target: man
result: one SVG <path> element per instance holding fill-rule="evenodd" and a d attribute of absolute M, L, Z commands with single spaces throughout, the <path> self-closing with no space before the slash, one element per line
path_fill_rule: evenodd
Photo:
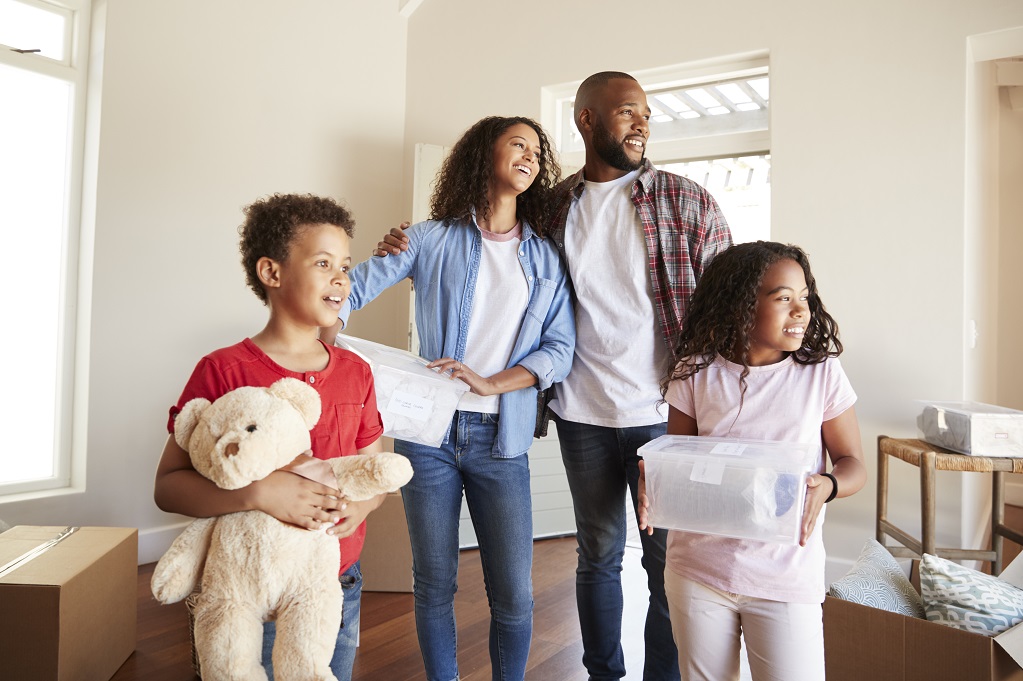
<path fill-rule="evenodd" d="M 704 189 L 687 179 L 655 169 L 645 157 L 650 111 L 644 91 L 633 77 L 617 71 L 592 74 L 579 87 L 575 101 L 575 121 L 586 148 L 584 169 L 564 181 L 549 233 L 566 261 L 575 292 L 577 343 L 573 365 L 565 381 L 557 385 L 549 406 L 555 420 L 574 505 L 579 546 L 577 597 L 584 649 L 583 661 L 592 679 L 619 679 L 626 675 L 621 644 L 622 597 L 621 574 L 626 532 L 624 502 L 627 485 L 635 508 L 639 473 L 637 448 L 666 432 L 667 410 L 661 400 L 660 383 L 671 363 L 686 305 L 703 270 L 715 254 L 731 244 L 730 231 L 713 198 Z M 645 628 L 645 681 L 680 678 L 663 583 L 667 530 L 657 529 L 652 536 L 640 533 L 650 598 Z"/>
<path fill-rule="evenodd" d="M 696 282 L 713 256 L 731 244 L 730 231 L 714 199 L 701 187 L 687 179 L 655 169 L 645 158 L 650 112 L 644 91 L 632 76 L 618 72 L 600 72 L 582 82 L 575 98 L 575 122 L 586 146 L 584 169 L 562 182 L 546 234 L 553 239 L 568 267 L 574 292 L 577 339 L 572 367 L 566 380 L 555 386 L 548 407 L 555 421 L 574 505 L 578 541 L 577 600 L 584 649 L 583 662 L 592 680 L 621 679 L 626 674 L 621 642 L 623 602 L 621 573 L 626 537 L 625 492 L 630 489 L 635 509 L 639 473 L 637 448 L 666 432 L 667 407 L 661 402 L 660 383 L 672 361 L 685 309 Z M 659 529 L 651 535 L 640 533 L 650 598 L 645 628 L 645 681 L 679 679 L 679 669 L 663 584 L 667 530 Z M 378 245 L 377 256 L 405 250 L 399 229 Z"/>

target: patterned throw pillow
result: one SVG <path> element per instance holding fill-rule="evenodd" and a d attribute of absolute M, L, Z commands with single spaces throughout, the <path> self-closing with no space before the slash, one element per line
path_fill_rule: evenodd
<path fill-rule="evenodd" d="M 964 567 L 954 562 L 925 553 L 920 566 L 921 591 L 928 620 L 982 635 L 994 636 L 1014 626 L 1023 620 L 1023 590 L 989 575 Z"/>
<path fill-rule="evenodd" d="M 916 591 L 897 562 L 885 547 L 875 540 L 869 539 L 865 544 L 855 564 L 845 576 L 832 584 L 829 590 L 829 596 L 917 618 L 924 618 L 924 610 L 920 595 Z"/>

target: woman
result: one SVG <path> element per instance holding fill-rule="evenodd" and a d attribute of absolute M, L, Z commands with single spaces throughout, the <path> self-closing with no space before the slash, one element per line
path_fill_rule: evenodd
<path fill-rule="evenodd" d="M 528 455 L 535 424 L 537 391 L 563 379 L 572 364 L 575 331 L 567 276 L 554 245 L 541 237 L 549 198 L 560 173 L 547 136 L 538 124 L 527 118 L 488 117 L 478 122 L 462 136 L 441 168 L 431 203 L 432 218 L 408 229 L 409 249 L 398 256 L 366 260 L 351 271 L 351 309 L 361 308 L 388 287 L 410 276 L 415 281 L 416 313 L 422 357 L 432 360 L 429 366 L 466 382 L 471 390 L 460 401 L 445 442 L 437 448 L 398 440 L 394 448 L 413 462 L 414 478 L 403 490 L 414 560 L 416 623 L 428 680 L 435 681 L 458 679 L 454 601 L 457 579 L 459 517 L 463 489 L 479 544 L 491 615 L 490 650 L 494 680 L 523 680 L 532 630 L 532 524 Z"/>

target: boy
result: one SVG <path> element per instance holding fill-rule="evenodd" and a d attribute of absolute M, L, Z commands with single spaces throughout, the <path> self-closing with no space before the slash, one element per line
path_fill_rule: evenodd
<path fill-rule="evenodd" d="M 239 490 L 221 490 L 193 469 L 188 454 L 174 441 L 173 420 L 187 402 L 197 396 L 212 400 L 240 386 L 267 386 L 286 376 L 305 381 L 320 393 L 323 414 L 311 433 L 312 455 L 320 459 L 382 451 L 379 439 L 383 429 L 369 367 L 353 354 L 318 341 L 318 328 L 333 325 L 349 292 L 350 242 L 355 226 L 349 212 L 332 200 L 308 195 L 275 195 L 247 206 L 245 223 L 239 228 L 241 253 L 248 285 L 270 310 L 265 329 L 235 345 L 215 351 L 200 360 L 178 401 L 170 410 L 167 441 L 156 474 L 154 499 L 161 510 L 197 517 L 211 517 L 244 510 L 260 510 L 282 521 L 312 530 L 331 522 L 327 533 L 339 537 L 341 550 L 341 581 L 344 588 L 344 616 L 330 668 L 341 681 L 350 679 L 354 660 L 361 594 L 361 577 L 358 560 L 365 534 L 364 518 L 381 504 L 385 496 L 362 502 L 346 502 L 335 489 L 288 472 L 276 471 L 266 478 Z M 272 681 L 271 654 L 275 632 L 273 622 L 264 625 L 263 663 Z"/>

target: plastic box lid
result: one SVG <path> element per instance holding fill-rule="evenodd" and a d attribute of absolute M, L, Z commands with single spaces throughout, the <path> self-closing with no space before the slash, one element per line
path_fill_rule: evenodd
<path fill-rule="evenodd" d="M 695 460 L 714 461 L 733 466 L 752 468 L 764 467 L 791 472 L 807 472 L 816 466 L 820 450 L 815 443 L 794 443 L 738 438 L 725 438 L 678 435 L 663 435 L 640 448 L 638 453 L 645 459 L 664 460 L 676 460 L 682 457 Z"/>
<path fill-rule="evenodd" d="M 358 355 L 375 369 L 379 366 L 385 367 L 409 373 L 427 380 L 442 383 L 445 388 L 464 393 L 469 390 L 469 386 L 459 379 L 453 379 L 427 367 L 428 361 L 410 352 L 359 338 L 343 334 L 338 334 L 335 339 L 335 344 Z"/>
<path fill-rule="evenodd" d="M 980 415 L 987 417 L 1018 419 L 1023 419 L 1023 411 L 1000 406 L 971 401 L 938 401 L 916 400 L 923 408 L 930 407 L 971 416 Z"/>

